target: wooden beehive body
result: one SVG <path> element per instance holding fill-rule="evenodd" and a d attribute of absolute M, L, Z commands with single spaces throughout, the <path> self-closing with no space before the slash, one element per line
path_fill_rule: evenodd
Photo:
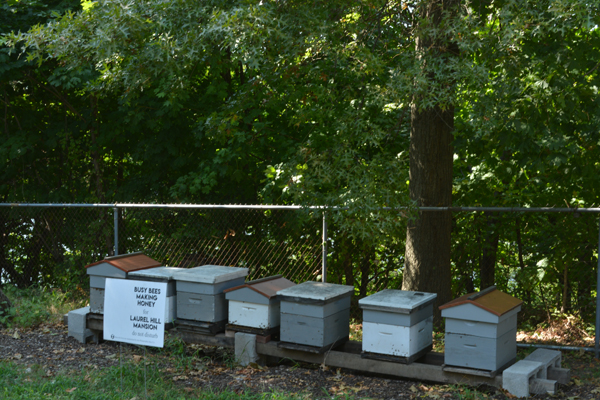
<path fill-rule="evenodd" d="M 104 308 L 104 297 L 105 292 L 106 278 L 127 279 L 129 273 L 152 268 L 158 267 L 162 264 L 141 253 L 134 253 L 111 257 L 108 257 L 101 261 L 86 266 L 87 273 L 90 277 L 90 313 L 103 314 Z"/>
<path fill-rule="evenodd" d="M 281 300 L 280 341 L 321 348 L 335 343 L 348 337 L 349 333 L 349 316 L 351 296 L 355 288 L 348 286 L 317 282 L 306 282 L 277 292 Z"/>
<path fill-rule="evenodd" d="M 483 291 L 463 296 L 441 306 L 442 314 L 446 322 L 445 347 L 445 365 L 450 366 L 461 367 L 491 371 L 496 371 L 515 361 L 517 348 L 516 344 L 517 314 L 521 308 L 522 301 L 500 291 L 493 286 Z"/>
<path fill-rule="evenodd" d="M 166 267 L 162 266 L 138 271 L 130 272 L 128 275 L 128 279 L 155 282 L 163 282 L 167 283 L 167 287 L 165 309 L 165 321 L 168 323 L 172 322 L 177 318 L 176 309 L 177 302 L 176 291 L 176 284 L 173 276 L 176 272 L 185 271 L 186 269 L 182 268 Z"/>
<path fill-rule="evenodd" d="M 272 329 L 280 326 L 280 300 L 277 294 L 277 290 L 282 290 L 295 285 L 294 283 L 280 276 L 276 276 L 248 282 L 243 285 L 225 290 L 225 296 L 228 303 L 228 322 L 233 325 L 261 329 Z"/>
<path fill-rule="evenodd" d="M 177 319 L 215 323 L 227 320 L 228 309 L 224 290 L 243 284 L 248 272 L 248 268 L 242 268 L 210 265 L 206 265 L 175 273 L 173 277 L 176 281 L 177 301 Z"/>
<path fill-rule="evenodd" d="M 406 358 L 412 360 L 430 350 L 432 343 L 433 302 L 438 295 L 431 293 L 405 291 L 387 289 L 359 300 L 359 305 L 363 310 L 363 337 L 362 346 L 363 352 L 371 353 L 384 354 Z"/>

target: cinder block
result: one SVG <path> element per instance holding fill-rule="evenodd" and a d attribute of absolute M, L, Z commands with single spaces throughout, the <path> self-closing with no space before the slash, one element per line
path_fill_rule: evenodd
<path fill-rule="evenodd" d="M 538 349 L 524 359 L 524 360 L 541 362 L 544 366 L 542 374 L 542 378 L 557 381 L 562 384 L 568 384 L 570 377 L 570 370 L 568 369 L 561 368 L 561 361 L 562 355 L 560 351 L 545 349 Z"/>
<path fill-rule="evenodd" d="M 87 329 L 83 333 L 73 332 L 69 331 L 69 332 L 68 336 L 74 338 L 79 342 L 85 345 L 88 341 L 88 339 L 91 339 L 98 343 L 97 337 L 96 336 L 91 330 Z"/>
<path fill-rule="evenodd" d="M 521 360 L 502 372 L 503 376 L 502 382 L 503 388 L 513 395 L 519 397 L 528 397 L 530 393 L 530 384 L 535 379 L 543 379 L 541 375 L 545 365 L 540 362 L 534 361 Z"/>
<path fill-rule="evenodd" d="M 249 365 L 250 363 L 257 362 L 259 359 L 256 349 L 256 334 L 241 333 L 243 332 L 235 332 L 235 353 L 236 359 L 240 365 L 245 366 Z"/>
<path fill-rule="evenodd" d="M 86 320 L 87 314 L 91 311 L 89 306 L 85 307 L 75 310 L 68 312 L 68 329 L 69 335 L 74 334 L 81 334 L 85 333 L 86 329 Z"/>
<path fill-rule="evenodd" d="M 530 393 L 535 394 L 547 394 L 554 395 L 557 390 L 557 384 L 558 384 L 555 380 L 541 379 L 534 378 L 530 381 L 529 388 Z"/>

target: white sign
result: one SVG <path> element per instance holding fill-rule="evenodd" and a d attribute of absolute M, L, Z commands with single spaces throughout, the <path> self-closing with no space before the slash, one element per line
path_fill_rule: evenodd
<path fill-rule="evenodd" d="M 164 347 L 164 332 L 167 282 L 153 282 L 133 280 L 107 278 L 105 288 L 104 313 L 104 330 L 103 335 L 105 340 L 117 341 L 126 343 L 159 347 Z"/>

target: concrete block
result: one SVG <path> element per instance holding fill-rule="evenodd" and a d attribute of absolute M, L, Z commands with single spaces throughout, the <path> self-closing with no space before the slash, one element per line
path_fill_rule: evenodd
<path fill-rule="evenodd" d="M 85 307 L 75 310 L 68 312 L 68 329 L 69 335 L 74 334 L 81 334 L 85 333 L 86 329 L 86 320 L 87 314 L 91 311 L 89 306 Z"/>
<path fill-rule="evenodd" d="M 79 342 L 85 345 L 88 341 L 90 339 L 98 343 L 98 340 L 96 335 L 89 329 L 85 329 L 85 332 L 81 333 L 77 332 L 71 332 L 70 330 L 68 336 L 74 338 Z"/>
<path fill-rule="evenodd" d="M 553 395 L 556 393 L 558 384 L 555 380 L 541 379 L 534 378 L 530 381 L 529 388 L 529 392 L 533 394 L 548 394 Z"/>
<path fill-rule="evenodd" d="M 548 370 L 547 374 L 547 378 L 551 380 L 554 380 L 561 384 L 568 384 L 570 380 L 570 369 L 562 368 L 549 367 Z"/>
<path fill-rule="evenodd" d="M 256 348 L 256 334 L 251 334 L 239 332 L 235 332 L 235 356 L 237 361 L 240 365 L 245 366 L 249 365 L 250 363 L 257 362 L 259 358 Z"/>
<path fill-rule="evenodd" d="M 528 397 L 530 393 L 530 384 L 535 379 L 544 379 L 541 377 L 542 371 L 545 366 L 541 362 L 533 361 L 521 360 L 507 369 L 503 371 L 502 382 L 503 388 L 516 397 Z"/>
<path fill-rule="evenodd" d="M 542 374 L 542 378 L 555 381 L 562 384 L 568 384 L 570 380 L 570 369 L 561 368 L 562 353 L 556 350 L 542 349 L 538 349 L 524 359 L 524 360 L 540 362 L 544 364 L 544 370 Z"/>

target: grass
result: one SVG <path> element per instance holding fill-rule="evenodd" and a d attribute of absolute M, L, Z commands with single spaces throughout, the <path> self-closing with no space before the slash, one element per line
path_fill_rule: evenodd
<path fill-rule="evenodd" d="M 240 394 L 228 391 L 218 393 L 208 389 L 183 388 L 163 378 L 157 369 L 147 368 L 145 372 L 142 365 L 131 363 L 124 364 L 122 370 L 118 367 L 112 367 L 101 370 L 91 369 L 75 374 L 66 371 L 48 378 L 41 368 L 22 366 L 9 361 L 2 360 L 0 364 L 0 398 L 7 400 L 31 400 L 51 398 L 59 399 L 98 400 L 146 399 L 146 392 L 148 399 L 163 399 L 167 400 L 186 399 L 229 400 L 229 399 L 258 400 L 301 399 L 281 393 L 263 393 L 259 394 L 245 393 Z M 144 384 L 144 372 L 146 376 L 146 384 Z"/>
<path fill-rule="evenodd" d="M 128 361 L 122 368 L 116 367 L 78 371 L 63 371 L 48 377 L 41 366 L 25 366 L 6 360 L 0 360 L 0 398 L 33 400 L 49 398 L 64 399 L 133 399 L 138 400 L 147 399 L 178 399 L 199 398 L 213 400 L 239 399 L 244 400 L 279 400 L 306 399 L 306 395 L 276 392 L 254 393 L 237 393 L 225 390 L 217 392 L 207 387 L 188 387 L 173 378 L 179 374 L 184 375 L 186 371 L 212 368 L 211 354 L 205 346 L 189 344 L 174 336 L 167 335 L 164 348 L 149 350 L 150 354 L 158 358 L 168 358 L 173 374 L 165 375 L 164 371 L 147 364 L 144 379 L 144 363 Z M 22 290 L 8 287 L 3 290 L 13 303 L 13 307 L 8 314 L 0 315 L 0 323 L 8 323 L 9 327 L 24 330 L 44 324 L 61 323 L 63 314 L 86 305 L 87 297 L 86 293 L 74 295 L 57 290 L 38 288 Z M 575 384 L 600 384 L 600 361 L 593 358 L 593 354 L 581 352 L 563 352 L 563 367 L 571 368 Z M 483 399 L 489 397 L 484 391 L 464 386 L 451 386 L 440 385 L 432 387 L 435 393 L 452 393 L 452 399 Z M 233 371 L 236 367 L 234 358 L 230 351 L 224 351 L 219 351 L 219 361 L 226 373 Z M 360 340 L 362 335 L 362 325 L 359 320 L 351 320 L 351 340 Z M 434 333 L 434 351 L 443 351 L 443 333 Z M 353 399 L 348 394 L 332 395 L 324 389 L 326 397 L 334 399 Z M 520 349 L 517 358 L 522 359 L 534 349 Z"/>

